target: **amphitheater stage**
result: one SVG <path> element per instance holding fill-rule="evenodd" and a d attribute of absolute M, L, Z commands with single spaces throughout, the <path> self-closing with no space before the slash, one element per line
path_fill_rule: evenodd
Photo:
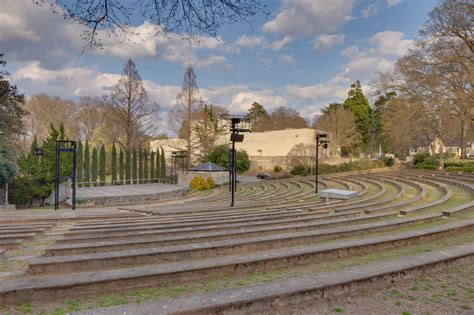
<path fill-rule="evenodd" d="M 111 186 L 89 187 L 77 188 L 77 199 L 79 204 L 100 205 L 122 205 L 146 201 L 166 199 L 183 196 L 187 189 L 174 185 L 155 183 L 150 184 L 124 185 Z"/>

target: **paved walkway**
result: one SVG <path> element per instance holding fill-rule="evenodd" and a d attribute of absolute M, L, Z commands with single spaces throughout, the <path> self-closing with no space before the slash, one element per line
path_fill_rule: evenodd
<path fill-rule="evenodd" d="M 156 183 L 152 184 L 123 185 L 112 186 L 92 187 L 85 187 L 77 189 L 77 197 L 80 198 L 107 197 L 114 197 L 125 196 L 140 195 L 155 194 L 164 192 L 177 191 L 183 188 L 175 185 Z"/>

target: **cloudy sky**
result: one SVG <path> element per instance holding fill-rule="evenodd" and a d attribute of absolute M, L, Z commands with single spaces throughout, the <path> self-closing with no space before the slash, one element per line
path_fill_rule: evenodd
<path fill-rule="evenodd" d="M 395 60 L 410 48 L 429 12 L 437 3 L 432 0 L 261 0 L 268 5 L 269 16 L 257 16 L 252 24 L 235 24 L 221 28 L 218 38 L 202 37 L 198 45 L 191 44 L 177 36 L 152 36 L 153 26 L 142 20 L 134 28 L 135 38 L 124 39 L 119 36 L 103 39 L 104 49 L 82 53 L 81 27 L 52 13 L 47 5 L 39 6 L 31 0 L 0 0 L 0 52 L 6 55 L 11 80 L 28 96 L 44 93 L 74 100 L 86 95 L 97 96 L 106 95 L 117 81 L 126 59 L 133 58 L 151 97 L 159 103 L 163 111 L 162 118 L 166 119 L 166 111 L 173 105 L 181 84 L 185 65 L 194 65 L 202 97 L 214 104 L 229 108 L 232 113 L 245 112 L 255 100 L 270 110 L 281 105 L 294 108 L 309 118 L 330 102 L 344 100 L 351 82 L 358 80 L 367 88 L 374 73 L 391 69 Z"/>

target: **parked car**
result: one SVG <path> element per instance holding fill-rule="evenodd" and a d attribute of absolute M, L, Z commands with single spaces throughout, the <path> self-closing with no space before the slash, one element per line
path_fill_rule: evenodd
<path fill-rule="evenodd" d="M 258 177 L 256 178 L 263 179 L 270 179 L 274 178 L 269 174 L 264 172 L 260 173 L 259 172 L 256 176 Z"/>

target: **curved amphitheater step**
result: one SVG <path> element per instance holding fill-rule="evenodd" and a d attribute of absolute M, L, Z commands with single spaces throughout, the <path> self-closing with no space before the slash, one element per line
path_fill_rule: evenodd
<path fill-rule="evenodd" d="M 236 207 L 229 207 L 229 193 L 225 189 L 211 195 L 143 205 L 131 205 L 122 208 L 84 209 L 76 211 L 41 211 L 24 214 L 18 211 L 9 215 L 0 214 L 0 247 L 3 251 L 0 291 L 0 303 L 12 308 L 20 303 L 45 304 L 60 308 L 61 301 L 89 301 L 94 309 L 101 305 L 90 301 L 113 294 L 115 300 L 128 303 L 144 292 L 153 292 L 165 297 L 179 297 L 176 301 L 152 303 L 156 307 L 170 306 L 165 310 L 181 310 L 185 313 L 241 311 L 246 312 L 291 309 L 293 304 L 306 303 L 305 296 L 323 297 L 327 294 L 352 292 L 358 288 L 376 286 L 377 279 L 416 274 L 416 270 L 431 270 L 472 260 L 474 235 L 473 177 L 434 172 L 399 171 L 338 174 L 321 177 L 321 187 L 328 188 L 350 189 L 359 192 L 356 199 L 321 201 L 314 193 L 315 178 L 300 177 L 244 184 L 239 188 Z M 221 303 L 213 303 L 214 298 L 232 293 L 235 302 L 223 298 Z M 287 290 L 279 298 L 272 295 L 278 286 Z M 199 296 L 207 302 L 201 308 L 196 304 Z M 212 282 L 212 293 L 204 294 L 208 289 Z M 139 306 L 129 306 L 139 314 Z M 258 293 L 268 290 L 268 296 Z"/>
<path fill-rule="evenodd" d="M 210 293 L 152 303 L 130 305 L 84 312 L 79 313 L 84 315 L 129 314 L 209 314 L 232 313 L 285 313 L 297 309 L 312 310 L 316 311 L 322 309 L 317 303 L 325 298 L 352 293 L 363 290 L 368 290 L 397 281 L 406 281 L 406 278 L 435 273 L 452 267 L 456 264 L 468 265 L 474 263 L 474 244 L 455 246 L 449 249 L 399 258 L 386 262 L 379 262 L 360 267 L 353 267 L 331 272 L 317 274 L 311 277 L 303 277 L 269 283 L 234 289 L 227 289 L 214 293 Z"/>

